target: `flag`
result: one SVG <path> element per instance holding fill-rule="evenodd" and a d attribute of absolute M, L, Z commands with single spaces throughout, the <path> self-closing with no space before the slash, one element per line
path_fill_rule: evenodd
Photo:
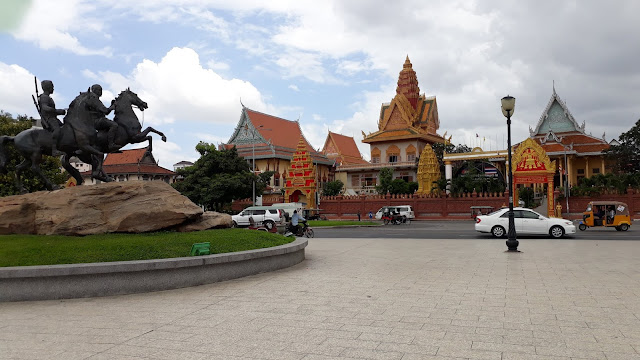
<path fill-rule="evenodd" d="M 480 137 L 479 136 L 476 132 L 476 138 Z"/>
<path fill-rule="evenodd" d="M 497 176 L 498 172 L 498 171 L 495 167 L 486 165 L 484 169 L 485 176 L 491 176 L 489 177 Z"/>

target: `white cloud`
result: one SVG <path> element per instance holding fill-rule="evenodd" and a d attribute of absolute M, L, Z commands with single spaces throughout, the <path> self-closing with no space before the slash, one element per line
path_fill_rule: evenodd
<path fill-rule="evenodd" d="M 77 37 L 71 34 L 77 31 L 103 33 L 103 22 L 98 18 L 87 15 L 94 11 L 96 7 L 78 0 L 54 1 L 42 0 L 35 0 L 26 15 L 20 27 L 12 33 L 18 39 L 37 43 L 43 50 L 59 48 L 81 55 L 95 55 L 112 56 L 112 51 L 111 47 L 90 48 L 81 44 Z M 108 34 L 103 34 L 108 39 Z"/>
<path fill-rule="evenodd" d="M 299 92 L 300 90 L 295 84 L 291 84 L 287 87 L 290 89 L 294 91 Z"/>
<path fill-rule="evenodd" d="M 196 52 L 188 48 L 173 48 L 157 63 L 150 60 L 142 60 L 128 76 L 106 72 L 100 74 L 110 89 L 116 93 L 128 87 L 137 93 L 150 106 L 145 115 L 149 124 L 159 124 L 190 121 L 223 124 L 235 124 L 238 119 L 240 99 L 254 109 L 264 111 L 269 109 L 258 90 L 251 83 L 238 79 L 225 79 L 211 69 L 203 68 Z"/>
<path fill-rule="evenodd" d="M 26 114 L 35 118 L 39 118 L 32 99 L 29 94 L 35 95 L 34 75 L 27 70 L 20 66 L 15 64 L 11 65 L 0 62 L 0 97 L 2 103 L 0 110 L 6 111 L 14 115 L 22 115 Z M 55 102 L 56 96 L 55 91 L 53 97 Z M 39 91 L 41 91 L 39 83 L 38 85 Z"/>

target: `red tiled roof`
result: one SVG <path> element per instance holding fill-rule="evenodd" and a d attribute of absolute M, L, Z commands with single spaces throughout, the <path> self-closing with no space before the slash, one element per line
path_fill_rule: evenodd
<path fill-rule="evenodd" d="M 265 140 L 270 140 L 273 145 L 289 148 L 295 150 L 301 135 L 301 131 L 298 122 L 287 120 L 255 111 L 247 108 L 246 112 L 251 122 Z M 317 151 L 304 139 L 308 151 Z"/>
<path fill-rule="evenodd" d="M 140 164 L 139 166 L 136 164 L 117 164 L 113 165 L 103 165 L 103 169 L 106 173 L 110 175 L 123 174 L 145 174 L 168 175 L 176 175 L 173 171 L 166 169 L 156 165 L 148 164 Z M 82 172 L 81 174 L 86 175 L 91 175 L 91 170 L 86 172 Z"/>
<path fill-rule="evenodd" d="M 109 165 L 124 164 L 136 164 L 141 161 L 147 149 L 148 148 L 139 148 L 141 149 L 122 150 L 122 153 L 108 153 L 104 161 L 103 166 Z"/>
<path fill-rule="evenodd" d="M 329 135 L 333 140 L 336 147 L 337 147 L 340 154 L 349 157 L 356 158 L 356 159 L 360 158 L 361 160 L 361 155 L 353 137 L 351 137 L 335 133 L 329 131 Z"/>
<path fill-rule="evenodd" d="M 608 143 L 603 140 L 586 134 L 566 133 L 554 133 L 559 138 L 561 138 L 560 143 L 555 141 L 551 141 L 541 145 L 546 152 L 561 152 L 565 151 L 565 146 L 569 146 L 573 144 L 572 150 L 579 154 L 582 153 L 587 153 L 600 152 L 611 147 Z M 535 138 L 539 143 L 545 137 L 537 135 Z"/>

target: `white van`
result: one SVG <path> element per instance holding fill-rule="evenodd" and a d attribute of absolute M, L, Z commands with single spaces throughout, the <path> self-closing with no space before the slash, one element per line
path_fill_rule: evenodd
<path fill-rule="evenodd" d="M 297 211 L 302 217 L 302 212 L 304 208 L 304 204 L 297 202 L 293 202 L 295 203 L 275 203 L 270 206 L 274 208 L 281 209 L 288 214 L 283 215 L 288 219 L 293 215 L 294 210 L 298 210 Z"/>
<path fill-rule="evenodd" d="M 414 213 L 411 206 L 409 205 L 400 205 L 398 206 L 385 206 L 379 209 L 377 213 L 375 214 L 375 218 L 379 220 L 382 218 L 382 215 L 385 211 L 385 209 L 389 209 L 389 211 L 394 211 L 408 219 L 414 219 Z"/>

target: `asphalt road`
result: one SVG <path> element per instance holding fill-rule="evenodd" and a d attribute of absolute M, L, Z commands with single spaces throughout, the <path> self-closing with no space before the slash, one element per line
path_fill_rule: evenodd
<path fill-rule="evenodd" d="M 376 227 L 338 227 L 334 228 L 314 227 L 315 238 L 390 238 L 435 239 L 495 239 L 489 234 L 483 234 L 475 231 L 473 220 L 465 221 L 414 221 L 409 224 L 374 226 Z M 565 237 L 577 240 L 623 240 L 630 241 L 639 240 L 638 224 L 634 224 L 627 232 L 617 231 L 613 228 L 590 228 L 585 231 L 577 230 L 577 234 Z M 551 237 L 517 235 L 518 239 L 542 239 Z"/>

